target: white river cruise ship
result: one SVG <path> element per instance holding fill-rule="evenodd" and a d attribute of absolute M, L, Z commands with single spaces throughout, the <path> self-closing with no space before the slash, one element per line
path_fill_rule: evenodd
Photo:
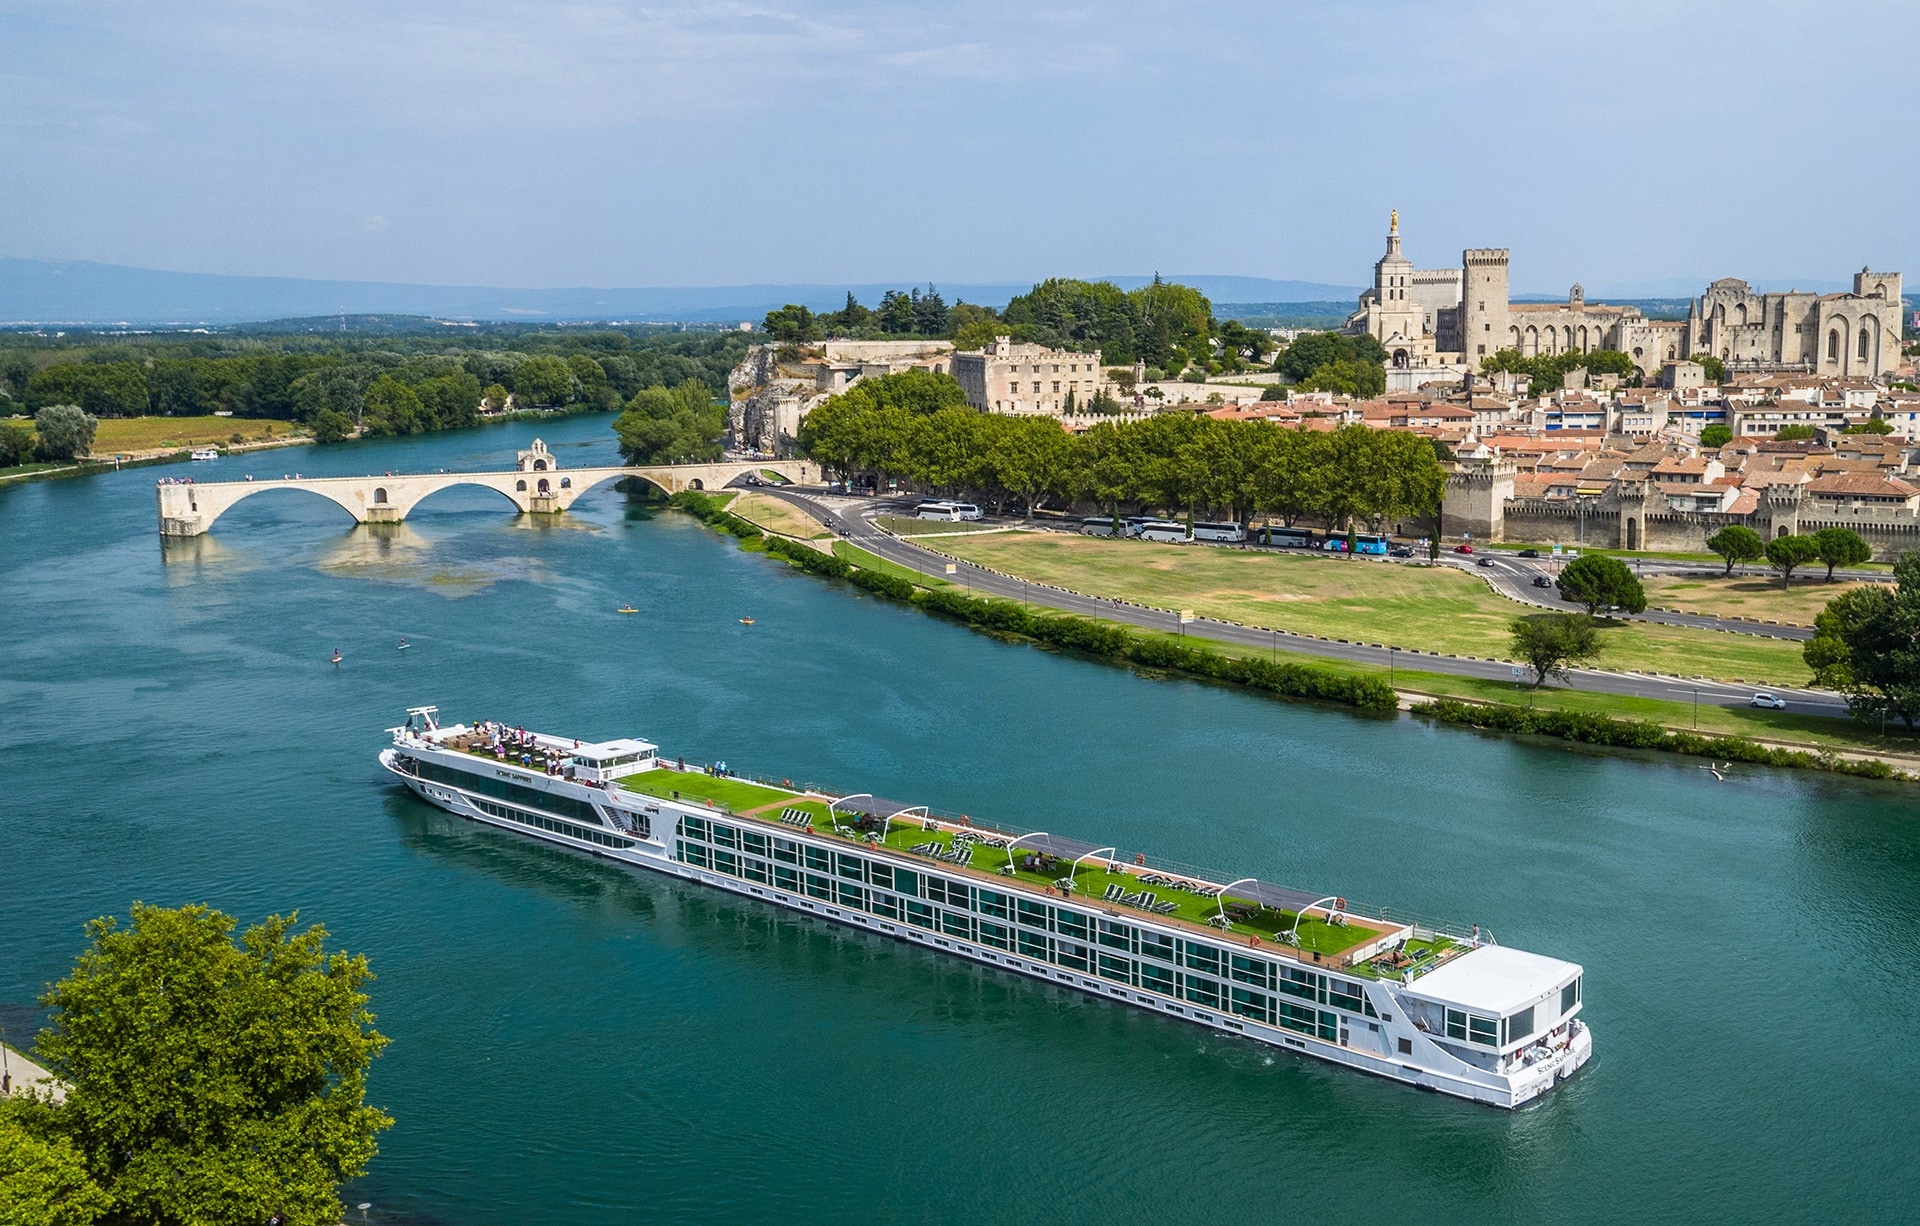
<path fill-rule="evenodd" d="M 1592 1036 L 1582 1020 L 1582 967 L 1457 931 L 1357 908 L 1341 897 L 1170 866 L 1143 855 L 1038 832 L 1021 833 L 874 797 L 758 780 L 665 758 L 646 740 L 581 741 L 492 724 L 439 726 L 436 707 L 413 708 L 379 761 L 424 800 L 466 818 L 948 953 L 1427 1089 L 1504 1108 L 1525 1105 L 1570 1076 L 1592 1056 Z"/>

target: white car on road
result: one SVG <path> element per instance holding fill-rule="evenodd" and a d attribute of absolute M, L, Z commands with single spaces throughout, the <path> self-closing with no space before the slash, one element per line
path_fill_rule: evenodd
<path fill-rule="evenodd" d="M 1750 707 L 1780 710 L 1786 710 L 1787 704 L 1784 699 L 1774 694 L 1763 692 L 1758 692 L 1753 695 L 1749 702 Z"/>

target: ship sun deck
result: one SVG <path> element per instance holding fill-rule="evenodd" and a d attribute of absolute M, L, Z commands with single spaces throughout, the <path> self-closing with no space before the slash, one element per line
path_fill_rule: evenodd
<path fill-rule="evenodd" d="M 928 868 L 1019 887 L 1152 922 L 1256 942 L 1271 953 L 1367 976 L 1401 979 L 1422 975 L 1469 948 L 1465 941 L 1399 921 L 1356 914 L 1343 899 L 1247 879 L 1223 883 L 1195 870 L 1160 867 L 1148 857 L 1043 833 L 1021 833 L 862 794 L 840 796 L 804 785 L 753 780 L 659 759 L 650 768 L 612 781 L 619 789 L 642 796 L 703 804 L 719 814 L 788 831 L 799 830 L 930 862 Z M 494 749 L 486 738 L 462 729 L 447 729 L 437 740 L 446 748 L 542 773 L 556 771 L 570 759 L 575 741 L 533 733 L 528 748 Z"/>

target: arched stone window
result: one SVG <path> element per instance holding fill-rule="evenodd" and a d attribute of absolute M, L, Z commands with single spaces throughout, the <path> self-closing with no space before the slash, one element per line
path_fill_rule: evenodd
<path fill-rule="evenodd" d="M 1869 330 L 1863 326 L 1860 330 L 1858 336 L 1857 357 L 1863 360 L 1869 358 L 1870 348 L 1870 341 Z"/>
<path fill-rule="evenodd" d="M 545 494 L 550 492 L 550 484 L 549 480 L 545 478 L 540 478 L 537 484 L 537 492 Z"/>
<path fill-rule="evenodd" d="M 1744 326 L 1747 322 L 1747 306 L 1743 303 L 1736 306 L 1735 324 Z"/>
<path fill-rule="evenodd" d="M 376 504 L 386 504 L 388 500 L 387 490 L 383 487 L 376 487 L 373 493 L 373 502 Z"/>
<path fill-rule="evenodd" d="M 547 467 L 547 463 L 545 459 L 535 459 L 532 466 L 534 471 L 545 471 Z"/>
<path fill-rule="evenodd" d="M 560 488 L 565 489 L 571 489 L 571 477 L 563 477 L 560 482 Z"/>
<path fill-rule="evenodd" d="M 1838 329 L 1830 331 L 1828 339 L 1827 352 L 1827 360 L 1832 361 L 1838 361 L 1841 341 Z"/>
<path fill-rule="evenodd" d="M 525 479 L 516 480 L 515 487 L 516 492 L 525 492 L 528 488 Z"/>

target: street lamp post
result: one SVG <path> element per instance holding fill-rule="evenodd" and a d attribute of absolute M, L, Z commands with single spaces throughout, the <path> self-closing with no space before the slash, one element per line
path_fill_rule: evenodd
<path fill-rule="evenodd" d="M 1393 685 L 1394 679 L 1395 656 L 1398 650 L 1396 646 L 1389 646 L 1388 650 L 1389 654 L 1389 681 L 1390 687 Z"/>

